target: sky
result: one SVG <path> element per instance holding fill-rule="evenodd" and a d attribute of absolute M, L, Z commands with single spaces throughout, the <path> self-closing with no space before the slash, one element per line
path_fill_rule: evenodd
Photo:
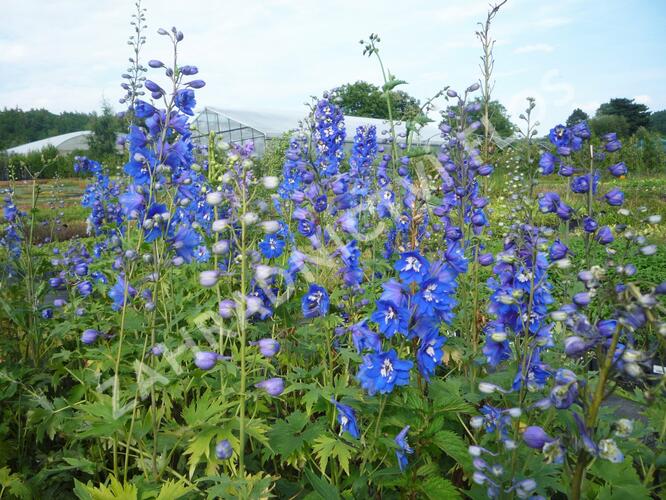
<path fill-rule="evenodd" d="M 208 105 L 226 108 L 263 109 L 304 109 L 311 96 L 345 83 L 364 80 L 380 85 L 381 72 L 376 60 L 364 57 L 359 41 L 373 32 L 381 35 L 380 52 L 387 68 L 409 84 L 400 88 L 424 101 L 447 85 L 461 90 L 479 79 L 481 47 L 475 36 L 478 22 L 484 20 L 488 6 L 487 0 L 220 0 L 142 0 L 147 12 L 147 41 L 142 54 L 143 60 L 168 58 L 168 40 L 156 34 L 157 28 L 175 26 L 186 35 L 180 49 L 180 63 L 196 65 L 207 85 L 197 93 L 198 108 Z M 599 105 L 613 97 L 634 98 L 654 111 L 666 108 L 666 0 L 560 0 L 554 3 L 540 0 L 509 0 L 497 16 L 491 32 L 496 40 L 493 96 L 507 107 L 515 123 L 529 96 L 536 97 L 540 133 L 562 121 L 578 106 L 592 115 Z M 131 52 L 127 42 L 135 0 L 0 0 L 3 21 L 0 26 L 0 107 L 45 108 L 53 112 L 99 110 L 105 98 L 120 112 L 120 74 L 124 72 Z M 152 69 L 148 77 L 158 82 L 163 75 Z"/>

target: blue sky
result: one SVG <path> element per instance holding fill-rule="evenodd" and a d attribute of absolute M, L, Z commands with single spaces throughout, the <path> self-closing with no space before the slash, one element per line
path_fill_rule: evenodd
<path fill-rule="evenodd" d="M 198 93 L 198 103 L 232 108 L 279 109 L 302 107 L 309 97 L 337 85 L 361 79 L 378 83 L 381 76 L 375 61 L 363 57 L 358 40 L 375 31 L 382 36 L 381 52 L 390 71 L 410 83 L 403 89 L 423 100 L 447 84 L 460 89 L 478 80 L 480 47 L 474 35 L 477 22 L 484 19 L 488 4 L 486 0 L 339 1 L 329 0 L 144 0 L 149 28 L 143 59 L 166 58 L 168 47 L 155 29 L 175 25 L 185 33 L 181 63 L 197 65 L 207 86 Z M 535 0 L 509 0 L 494 22 L 496 83 L 494 95 L 510 109 L 514 122 L 529 95 L 537 98 L 537 116 L 544 129 L 564 120 L 575 106 L 593 114 L 599 104 L 613 97 L 633 97 L 655 110 L 666 109 L 666 0 L 560 0 L 554 3 Z M 3 0 L 3 21 L 0 32 L 0 107 L 45 107 L 53 112 L 98 110 L 104 97 L 119 110 L 120 78 L 129 55 L 127 39 L 134 0 Z"/>

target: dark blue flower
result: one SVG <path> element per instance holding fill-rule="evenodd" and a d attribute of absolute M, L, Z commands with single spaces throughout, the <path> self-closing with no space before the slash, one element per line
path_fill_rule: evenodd
<path fill-rule="evenodd" d="M 624 201 L 624 193 L 617 188 L 613 188 L 613 189 L 604 195 L 606 202 L 611 206 L 621 206 Z"/>
<path fill-rule="evenodd" d="M 328 313 L 329 307 L 329 296 L 326 289 L 316 284 L 311 284 L 307 293 L 302 299 L 302 311 L 305 318 L 311 318 L 319 316 L 324 316 Z"/>
<path fill-rule="evenodd" d="M 116 284 L 109 290 L 109 297 L 113 300 L 112 309 L 116 311 L 120 310 L 126 304 L 125 297 L 125 289 L 127 286 L 127 299 L 133 298 L 137 293 L 136 289 L 128 283 L 126 284 L 125 280 L 122 276 L 118 276 Z"/>
<path fill-rule="evenodd" d="M 368 327 L 366 319 L 351 326 L 350 329 L 354 346 L 359 354 L 366 350 L 381 351 L 382 347 L 380 337 Z"/>
<path fill-rule="evenodd" d="M 395 438 L 395 442 L 398 447 L 396 451 L 396 456 L 398 460 L 399 466 L 401 471 L 403 471 L 408 467 L 408 462 L 407 455 L 413 453 L 414 451 L 409 445 L 407 441 L 407 434 L 411 426 L 407 425 L 400 432 Z"/>
<path fill-rule="evenodd" d="M 539 169 L 542 175 L 549 175 L 553 173 L 556 165 L 559 164 L 559 159 L 554 155 L 546 150 L 542 155 L 539 161 Z"/>
<path fill-rule="evenodd" d="M 360 433 L 357 424 L 356 416 L 354 411 L 351 407 L 338 402 L 334 397 L 331 397 L 331 401 L 336 407 L 338 411 L 337 420 L 341 427 L 340 430 L 340 434 L 346 431 L 354 438 L 359 439 L 360 437 Z"/>
<path fill-rule="evenodd" d="M 426 381 L 430 381 L 430 376 L 434 375 L 437 366 L 441 363 L 443 355 L 443 346 L 447 340 L 446 337 L 439 336 L 437 330 L 431 332 L 420 340 L 419 346 L 416 357 L 417 359 L 417 366 L 421 374 Z"/>
<path fill-rule="evenodd" d="M 281 256 L 284 250 L 285 245 L 285 241 L 273 234 L 267 234 L 264 238 L 258 245 L 261 252 L 263 256 L 269 259 L 276 258 Z"/>
<path fill-rule="evenodd" d="M 614 240 L 613 234 L 608 226 L 603 226 L 596 234 L 595 238 L 600 244 L 605 245 L 612 243 Z"/>
<path fill-rule="evenodd" d="M 402 253 L 399 260 L 394 264 L 394 269 L 398 271 L 400 276 L 404 283 L 421 283 L 428 273 L 429 269 L 429 261 L 417 251 L 411 251 Z"/>
<path fill-rule="evenodd" d="M 376 303 L 376 308 L 371 316 L 371 320 L 377 324 L 381 333 L 390 338 L 398 332 L 406 336 L 408 335 L 408 327 L 409 313 L 405 308 L 397 306 L 392 302 L 384 300 L 378 300 Z"/>
<path fill-rule="evenodd" d="M 184 89 L 177 90 L 174 101 L 176 106 L 180 109 L 180 111 L 188 115 L 193 116 L 193 108 L 196 104 L 195 96 L 193 90 L 188 88 Z"/>
<path fill-rule="evenodd" d="M 626 164 L 623 162 L 619 162 L 619 163 L 612 165 L 608 168 L 609 171 L 613 176 L 618 177 L 624 176 L 626 175 L 628 170 Z"/>
<path fill-rule="evenodd" d="M 409 384 L 410 371 L 413 366 L 413 361 L 399 359 L 395 350 L 392 349 L 387 352 L 379 352 L 366 354 L 363 358 L 363 362 L 356 377 L 360 381 L 361 385 L 371 396 L 377 393 L 386 394 L 392 392 L 395 386 L 401 386 Z"/>

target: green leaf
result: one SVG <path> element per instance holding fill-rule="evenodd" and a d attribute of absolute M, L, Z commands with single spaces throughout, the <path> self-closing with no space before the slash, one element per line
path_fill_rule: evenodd
<path fill-rule="evenodd" d="M 353 448 L 349 446 L 340 440 L 327 435 L 323 435 L 314 440 L 313 449 L 319 460 L 321 470 L 325 471 L 329 460 L 331 457 L 335 457 L 343 470 L 349 475 L 349 464 Z"/>
<path fill-rule="evenodd" d="M 391 75 L 386 83 L 382 86 L 382 91 L 387 92 L 392 90 L 396 87 L 400 85 L 407 84 L 407 82 L 403 80 L 397 79 L 392 75 Z"/>
<path fill-rule="evenodd" d="M 10 469 L 8 467 L 0 468 L 0 490 L 6 490 L 12 495 L 19 498 L 31 498 L 31 492 L 22 480 L 20 475 L 16 473 L 12 474 Z"/>
<path fill-rule="evenodd" d="M 167 480 L 162 486 L 156 500 L 175 500 L 182 497 L 189 492 L 193 490 L 193 487 L 185 484 L 182 480 L 177 482 L 171 480 Z"/>
<path fill-rule="evenodd" d="M 332 485 L 322 478 L 317 476 L 310 468 L 305 469 L 305 474 L 308 481 L 315 491 L 318 494 L 325 500 L 333 500 L 341 498 L 338 490 Z"/>
<path fill-rule="evenodd" d="M 448 480 L 436 475 L 433 475 L 421 482 L 419 488 L 422 493 L 428 498 L 433 500 L 450 499 L 457 499 L 462 497 L 454 485 Z"/>
<path fill-rule="evenodd" d="M 630 458 L 625 458 L 624 462 L 615 464 L 601 459 L 596 460 L 590 470 L 590 474 L 607 484 L 600 492 L 599 499 L 617 499 L 619 500 L 629 498 L 638 500 L 650 498 L 650 492 L 643 484 L 633 466 Z"/>
<path fill-rule="evenodd" d="M 298 410 L 290 415 L 287 419 L 276 422 L 268 433 L 269 440 L 271 447 L 275 453 L 281 455 L 285 458 L 301 448 L 304 442 L 303 438 L 300 434 L 310 419 L 304 414 Z"/>
<path fill-rule="evenodd" d="M 189 444 L 183 454 L 186 455 L 190 455 L 188 459 L 189 471 L 189 477 L 192 478 L 198 464 L 204 455 L 208 460 L 210 457 L 211 442 L 217 431 L 214 427 L 198 434 L 191 439 Z"/>
<path fill-rule="evenodd" d="M 107 486 L 102 484 L 98 487 L 94 487 L 90 482 L 85 485 L 77 481 L 75 491 L 78 497 L 82 499 L 103 500 L 138 500 L 138 491 L 136 486 L 130 483 L 123 484 L 111 474 L 110 479 L 110 484 Z"/>
<path fill-rule="evenodd" d="M 433 401 L 433 409 L 438 412 L 454 412 L 473 413 L 475 410 L 473 406 L 462 397 L 459 384 L 448 381 L 437 380 L 433 380 L 429 387 L 429 393 Z"/>
<path fill-rule="evenodd" d="M 432 443 L 446 454 L 452 458 L 466 470 L 470 469 L 471 463 L 471 459 L 468 451 L 468 447 L 462 438 L 457 434 L 448 430 L 441 430 L 432 437 Z"/>

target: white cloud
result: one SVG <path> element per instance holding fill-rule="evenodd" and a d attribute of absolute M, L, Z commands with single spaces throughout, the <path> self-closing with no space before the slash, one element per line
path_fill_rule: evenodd
<path fill-rule="evenodd" d="M 549 53 L 554 51 L 554 47 L 552 45 L 544 43 L 537 43 L 535 44 L 525 45 L 517 48 L 512 51 L 516 54 L 520 54 L 533 53 L 538 52 Z"/>
<path fill-rule="evenodd" d="M 638 103 L 649 105 L 652 101 L 652 100 L 651 96 L 647 95 L 638 95 L 634 97 L 634 100 Z"/>

